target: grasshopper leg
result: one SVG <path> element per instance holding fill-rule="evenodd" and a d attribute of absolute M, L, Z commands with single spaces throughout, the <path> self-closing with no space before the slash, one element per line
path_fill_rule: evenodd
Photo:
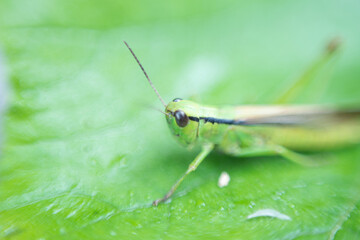
<path fill-rule="evenodd" d="M 200 164 L 213 149 L 214 148 L 214 144 L 207 144 L 202 147 L 202 150 L 190 164 L 187 170 L 180 179 L 177 180 L 175 184 L 174 184 L 166 195 L 162 198 L 158 199 L 153 202 L 153 206 L 157 206 L 159 203 L 164 202 L 171 197 L 178 187 L 188 174 L 189 174 L 197 169 L 197 168 Z"/>
<path fill-rule="evenodd" d="M 282 146 L 276 145 L 267 145 L 269 146 L 263 148 L 250 150 L 244 150 L 238 154 L 237 155 L 237 156 L 242 157 L 247 157 L 270 156 L 280 156 L 295 163 L 305 166 L 310 167 L 314 167 L 323 165 L 329 162 L 329 160 L 332 160 L 330 155 L 326 155 L 322 154 L 318 155 L 306 155 L 292 151 Z"/>
<path fill-rule="evenodd" d="M 311 65 L 287 90 L 276 99 L 275 104 L 284 104 L 290 102 L 300 95 L 302 91 L 306 88 L 311 81 L 313 81 L 316 75 L 325 66 L 336 56 L 337 50 L 341 44 L 341 40 L 337 37 L 331 40 L 327 45 L 325 50 L 318 60 Z M 323 87 L 325 82 L 329 81 L 329 77 L 322 83 Z"/>
<path fill-rule="evenodd" d="M 301 165 L 310 167 L 314 167 L 322 165 L 327 162 L 325 161 L 324 155 L 310 156 L 301 154 L 290 150 L 284 147 L 280 146 L 273 146 L 273 150 L 278 154 L 283 157 L 291 161 Z"/>

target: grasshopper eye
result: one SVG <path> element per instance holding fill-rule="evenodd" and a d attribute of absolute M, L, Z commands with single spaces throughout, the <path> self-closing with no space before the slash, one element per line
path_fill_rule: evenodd
<path fill-rule="evenodd" d="M 176 122 L 179 127 L 185 127 L 188 123 L 189 119 L 187 115 L 181 110 L 176 110 L 174 114 Z"/>
<path fill-rule="evenodd" d="M 172 101 L 174 102 L 178 102 L 184 99 L 179 98 L 176 98 Z"/>

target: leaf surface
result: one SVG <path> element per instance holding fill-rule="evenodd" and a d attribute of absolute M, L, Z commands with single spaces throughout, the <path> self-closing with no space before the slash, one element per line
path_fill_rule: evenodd
<path fill-rule="evenodd" d="M 152 201 L 162 196 L 185 170 L 190 161 L 196 156 L 198 149 L 188 151 L 177 144 L 170 134 L 163 116 L 147 106 L 162 107 L 122 41 L 126 40 L 138 56 L 163 97 L 169 101 L 176 97 L 198 98 L 201 103 L 220 104 L 270 103 L 278 93 L 319 57 L 327 41 L 338 34 L 345 42 L 338 57 L 317 75 L 317 82 L 324 83 L 330 78 L 329 84 L 312 85 L 296 102 L 303 103 L 312 102 L 342 104 L 359 101 L 360 55 L 360 33 L 358 29 L 360 6 L 357 1 L 231 1 L 226 4 L 222 1 L 203 2 L 183 1 L 176 4 L 139 1 L 124 2 L 110 1 L 53 0 L 47 1 L 3 0 L 0 4 L 0 40 L 9 72 L 12 95 L 4 123 L 5 140 L 3 144 L 0 165 L 0 236 L 5 239 L 261 239 L 352 239 L 359 237 L 360 165 L 360 149 L 356 147 L 330 153 L 336 157 L 336 162 L 317 168 L 306 168 L 295 165 L 279 157 L 238 159 L 214 153 L 183 184 L 170 202 L 156 207 L 151 206 Z M 291 221 L 268 217 L 246 218 L 262 209 L 271 209 L 289 217 Z M 219 188 L 216 181 L 223 170 L 230 174 L 231 180 L 227 187 Z"/>

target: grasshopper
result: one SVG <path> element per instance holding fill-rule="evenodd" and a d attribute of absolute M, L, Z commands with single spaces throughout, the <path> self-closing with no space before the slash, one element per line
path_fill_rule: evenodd
<path fill-rule="evenodd" d="M 154 206 L 169 199 L 173 194 L 187 175 L 196 170 L 203 160 L 215 149 L 225 154 L 238 157 L 272 156 L 277 155 L 296 163 L 308 166 L 318 165 L 320 161 L 316 155 L 306 155 L 299 152 L 323 151 L 358 143 L 360 142 L 360 108 L 343 108 L 335 106 L 309 105 L 285 105 L 288 101 L 298 94 L 310 81 L 313 73 L 327 62 L 338 48 L 339 44 L 338 38 L 328 44 L 325 52 L 320 59 L 308 70 L 282 95 L 278 98 L 274 105 L 212 106 L 199 104 L 193 101 L 176 98 L 168 104 L 163 100 L 138 59 L 128 44 L 124 42 L 139 65 L 151 86 L 165 108 L 164 112 L 167 123 L 171 132 L 180 143 L 191 148 L 197 144 L 201 144 L 202 150 L 190 164 L 185 172 L 162 198 L 153 201 Z"/>

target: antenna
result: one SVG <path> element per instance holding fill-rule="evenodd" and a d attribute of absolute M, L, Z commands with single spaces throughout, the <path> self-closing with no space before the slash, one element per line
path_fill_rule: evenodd
<path fill-rule="evenodd" d="M 124 41 L 125 45 L 126 45 L 137 62 L 142 70 L 148 81 L 151 86 L 155 92 L 159 99 L 165 107 L 167 106 L 164 101 L 161 97 L 159 93 L 155 87 L 147 74 L 145 70 L 138 59 L 135 54 L 127 43 L 128 42 Z"/>

